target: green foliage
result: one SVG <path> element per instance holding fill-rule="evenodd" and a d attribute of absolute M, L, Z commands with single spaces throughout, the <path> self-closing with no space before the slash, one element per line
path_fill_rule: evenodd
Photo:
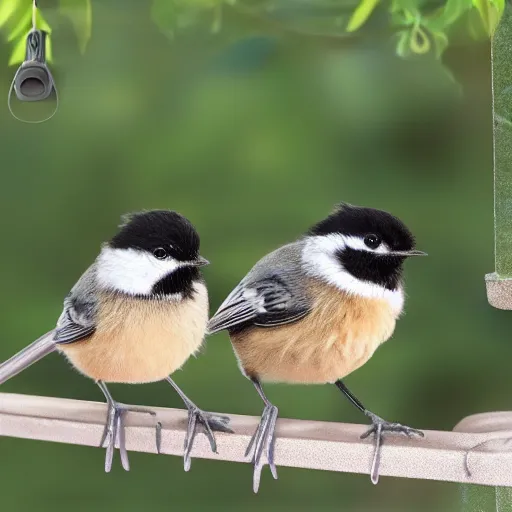
<path fill-rule="evenodd" d="M 458 23 L 466 23 L 468 34 L 475 39 L 480 39 L 484 36 L 492 37 L 504 10 L 504 0 L 447 0 L 444 6 L 432 10 L 420 9 L 420 3 L 415 0 L 393 0 L 390 9 L 392 25 L 398 29 L 397 54 L 402 57 L 425 54 L 434 51 L 437 58 L 441 57 L 449 42 L 450 30 Z"/>
<path fill-rule="evenodd" d="M 357 30 L 365 23 L 376 7 L 379 1 L 380 0 L 362 0 L 358 6 L 351 17 L 348 24 L 346 29 L 349 33 Z"/>
<path fill-rule="evenodd" d="M 300 8 L 286 0 L 153 0 L 149 8 L 152 20 L 165 35 L 172 38 L 179 32 L 204 23 L 209 26 L 212 33 L 219 33 L 222 28 L 223 13 L 225 8 L 249 15 L 261 21 L 263 26 L 269 21 L 295 28 L 314 27 L 310 34 L 333 33 L 342 37 L 369 27 L 383 18 L 376 11 L 388 13 L 385 23 L 387 31 L 390 27 L 396 38 L 396 54 L 404 58 L 432 54 L 439 59 L 449 44 L 452 28 L 459 24 L 465 24 L 466 32 L 474 38 L 492 37 L 504 11 L 505 0 L 445 0 L 444 5 L 430 4 L 428 0 L 361 0 L 356 4 L 349 0 L 344 3 L 333 0 L 310 0 L 301 3 Z M 4 0 L 0 6 L 0 27 L 7 35 L 7 39 L 14 46 L 9 64 L 17 64 L 23 60 L 25 38 L 31 27 L 32 0 Z M 92 21 L 91 0 L 59 0 L 59 13 L 70 21 L 74 28 L 80 51 L 84 53 L 91 35 Z M 50 32 L 48 24 L 39 12 L 38 26 Z M 276 13 L 285 14 L 276 17 Z"/>
<path fill-rule="evenodd" d="M 220 31 L 222 23 L 222 9 L 224 4 L 229 5 L 233 5 L 236 0 L 153 0 L 151 8 L 151 18 L 160 30 L 167 36 L 172 37 L 180 30 L 186 29 L 199 23 L 205 19 L 210 23 L 211 30 L 214 34 Z"/>
<path fill-rule="evenodd" d="M 9 35 L 8 37 L 8 41 L 12 41 L 14 45 L 9 62 L 9 65 L 14 65 L 23 62 L 25 54 L 26 39 L 32 27 L 32 10 L 30 9 L 25 12 Z M 36 13 L 36 24 L 37 28 L 46 31 L 48 34 L 46 53 L 47 59 L 50 63 L 53 59 L 51 41 L 51 35 L 52 29 L 38 10 Z"/>
<path fill-rule="evenodd" d="M 60 10 L 63 15 L 69 18 L 74 28 L 78 41 L 79 48 L 81 53 L 85 53 L 87 45 L 91 36 L 92 26 L 92 13 L 91 0 L 60 0 Z"/>
<path fill-rule="evenodd" d="M 26 38 L 32 27 L 32 15 L 33 9 L 32 0 L 3 0 L 0 6 L 0 28 L 7 36 L 7 41 L 11 43 L 13 47 L 9 61 L 9 65 L 16 65 L 22 63 L 25 57 L 25 50 Z M 91 0 L 60 0 L 59 7 L 60 14 L 70 20 L 76 34 L 80 51 L 84 53 L 91 35 L 92 23 L 92 13 Z M 48 62 L 53 62 L 52 40 L 51 35 L 52 29 L 39 8 L 36 12 L 36 27 L 48 33 L 46 55 Z"/>

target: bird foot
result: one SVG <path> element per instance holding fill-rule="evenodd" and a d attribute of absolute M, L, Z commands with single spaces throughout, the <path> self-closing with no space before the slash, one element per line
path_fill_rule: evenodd
<path fill-rule="evenodd" d="M 274 461 L 275 431 L 276 422 L 278 417 L 278 408 L 271 404 L 267 404 L 262 414 L 260 422 L 256 430 L 251 439 L 246 451 L 245 456 L 252 456 L 252 462 L 254 466 L 253 479 L 253 490 L 256 494 L 259 488 L 262 469 L 266 462 L 268 464 L 274 479 L 278 479 L 277 470 Z"/>
<path fill-rule="evenodd" d="M 127 471 L 130 469 L 128 455 L 125 442 L 125 432 L 124 417 L 126 412 L 136 412 L 149 414 L 156 418 L 156 413 L 149 409 L 133 406 L 129 406 L 112 401 L 108 403 L 108 408 L 107 419 L 101 441 L 99 446 L 106 448 L 105 468 L 105 472 L 110 472 L 112 467 L 114 452 L 117 442 L 119 447 L 122 467 Z M 157 452 L 160 453 L 161 439 L 161 430 L 162 426 L 160 422 L 156 422 L 156 444 Z"/>
<path fill-rule="evenodd" d="M 198 426 L 202 426 L 202 431 L 207 437 L 210 443 L 212 452 L 217 453 L 217 446 L 213 431 L 232 433 L 234 432 L 228 426 L 230 419 L 226 416 L 215 415 L 201 410 L 191 402 L 186 404 L 188 409 L 188 422 L 187 431 L 184 444 L 184 470 L 189 472 L 191 465 L 191 453 L 197 432 Z"/>
<path fill-rule="evenodd" d="M 364 439 L 372 435 L 374 436 L 374 453 L 371 471 L 371 479 L 372 483 L 377 484 L 379 479 L 379 473 L 381 454 L 381 449 L 383 442 L 385 433 L 406 435 L 410 438 L 414 436 L 424 437 L 424 433 L 416 429 L 396 423 L 388 422 L 373 413 L 367 413 L 367 416 L 372 420 L 372 425 L 365 433 L 361 435 L 361 439 Z"/>

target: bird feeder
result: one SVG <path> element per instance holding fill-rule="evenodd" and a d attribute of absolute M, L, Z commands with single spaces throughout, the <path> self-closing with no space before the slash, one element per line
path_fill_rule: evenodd
<path fill-rule="evenodd" d="M 494 176 L 494 221 L 495 243 L 495 271 L 485 276 L 488 301 L 491 306 L 504 310 L 512 310 L 512 59 L 510 43 L 512 39 L 512 5 L 507 3 L 500 23 L 497 28 L 492 41 L 492 84 L 493 106 Z M 512 511 L 512 487 L 463 485 L 464 512 L 486 511 L 507 512 Z M 490 443 L 487 447 L 491 453 L 511 451 L 512 439 L 505 436 L 494 441 L 494 448 Z M 512 424 L 505 429 L 512 429 Z"/>

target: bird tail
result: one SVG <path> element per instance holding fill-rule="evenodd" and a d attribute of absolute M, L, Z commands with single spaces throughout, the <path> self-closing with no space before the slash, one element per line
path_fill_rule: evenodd
<path fill-rule="evenodd" d="M 38 361 L 47 355 L 56 350 L 56 345 L 53 339 L 55 331 L 52 330 L 42 336 L 18 353 L 0 365 L 0 384 L 2 384 L 6 381 L 15 376 L 34 363 Z"/>

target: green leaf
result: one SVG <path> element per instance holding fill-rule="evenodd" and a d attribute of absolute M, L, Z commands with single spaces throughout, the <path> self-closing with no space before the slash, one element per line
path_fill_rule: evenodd
<path fill-rule="evenodd" d="M 392 13 L 397 12 L 402 10 L 401 6 L 400 5 L 397 1 L 398 0 L 392 0 L 390 6 L 389 11 Z"/>
<path fill-rule="evenodd" d="M 39 9 L 36 12 L 36 24 L 37 28 L 46 32 L 51 35 L 52 31 L 52 30 L 50 26 L 45 19 L 41 13 Z"/>
<path fill-rule="evenodd" d="M 73 26 L 78 42 L 80 53 L 84 54 L 88 43 L 91 37 L 92 29 L 92 11 L 91 0 L 60 0 L 60 10 L 61 14 L 69 19 Z"/>
<path fill-rule="evenodd" d="M 220 31 L 222 23 L 222 8 L 224 4 L 228 4 L 233 5 L 237 0 L 153 0 L 151 8 L 151 18 L 163 34 L 173 37 L 176 31 L 196 25 L 212 18 L 211 27 L 212 34 Z"/>
<path fill-rule="evenodd" d="M 403 30 L 398 33 L 399 39 L 396 49 L 396 53 L 399 57 L 404 58 L 408 56 L 409 52 L 409 41 L 410 35 L 408 30 Z"/>
<path fill-rule="evenodd" d="M 32 13 L 30 8 L 24 12 L 24 13 L 20 18 L 18 22 L 14 27 L 8 34 L 7 41 L 9 42 L 13 41 L 21 36 L 22 34 L 27 32 L 31 26 Z"/>
<path fill-rule="evenodd" d="M 26 52 L 26 39 L 30 30 L 27 30 L 23 35 L 23 36 L 18 38 L 17 42 L 15 44 L 8 63 L 9 66 L 20 64 L 24 61 Z"/>
<path fill-rule="evenodd" d="M 502 13 L 499 13 L 498 10 L 495 5 L 493 5 L 489 13 L 489 22 L 490 26 L 489 33 L 490 37 L 494 36 L 494 33 L 501 19 L 501 17 Z"/>
<path fill-rule="evenodd" d="M 18 8 L 21 0 L 4 0 L 0 5 L 0 27 L 2 27 L 14 13 Z"/>
<path fill-rule="evenodd" d="M 353 32 L 359 29 L 367 20 L 378 4 L 379 0 L 362 0 L 350 18 L 346 29 L 348 33 L 349 32 Z"/>
<path fill-rule="evenodd" d="M 448 38 L 446 34 L 442 32 L 434 32 L 436 33 L 432 33 L 433 38 L 435 47 L 436 55 L 437 59 L 441 58 L 442 55 L 446 49 L 448 45 Z"/>
<path fill-rule="evenodd" d="M 409 26 L 415 23 L 416 19 L 412 13 L 406 10 L 401 10 L 399 11 L 391 11 L 391 25 L 400 27 Z"/>
<path fill-rule="evenodd" d="M 432 16 L 424 20 L 424 25 L 434 32 L 442 31 L 454 23 L 467 11 L 472 8 L 472 0 L 447 0 L 446 4 Z"/>
<path fill-rule="evenodd" d="M 421 18 L 421 14 L 419 10 L 419 0 L 394 0 L 390 7 L 390 12 L 402 12 L 404 17 L 411 22 L 418 22 Z"/>
<path fill-rule="evenodd" d="M 489 4 L 488 0 L 473 0 L 473 4 L 478 10 L 481 19 L 485 29 L 488 34 L 489 32 L 489 14 L 488 10 Z"/>
<path fill-rule="evenodd" d="M 473 4 L 480 14 L 481 21 L 488 36 L 492 37 L 497 26 L 498 25 L 504 10 L 504 0 L 473 0 Z"/>
<path fill-rule="evenodd" d="M 410 37 L 410 47 L 413 52 L 417 54 L 424 54 L 428 52 L 431 48 L 431 44 L 430 40 L 428 36 L 418 23 L 412 29 Z"/>
<path fill-rule="evenodd" d="M 177 23 L 177 9 L 174 0 L 153 0 L 151 8 L 151 19 L 164 34 L 172 37 Z"/>
<path fill-rule="evenodd" d="M 488 39 L 488 35 L 483 25 L 479 14 L 476 9 L 471 9 L 468 14 L 467 19 L 467 28 L 470 35 L 474 40 L 480 41 Z"/>
<path fill-rule="evenodd" d="M 32 7 L 30 6 L 25 12 L 9 35 L 8 37 L 8 41 L 14 41 L 14 45 L 8 64 L 9 66 L 22 63 L 24 61 L 26 52 L 26 43 L 27 37 L 32 28 Z M 52 33 L 52 29 L 44 17 L 38 9 L 36 12 L 36 27 L 41 30 L 47 32 L 46 49 L 46 59 L 50 64 L 53 60 L 52 47 L 50 34 Z"/>
<path fill-rule="evenodd" d="M 500 16 L 503 14 L 505 7 L 505 0 L 491 0 L 494 5 L 495 5 Z"/>

